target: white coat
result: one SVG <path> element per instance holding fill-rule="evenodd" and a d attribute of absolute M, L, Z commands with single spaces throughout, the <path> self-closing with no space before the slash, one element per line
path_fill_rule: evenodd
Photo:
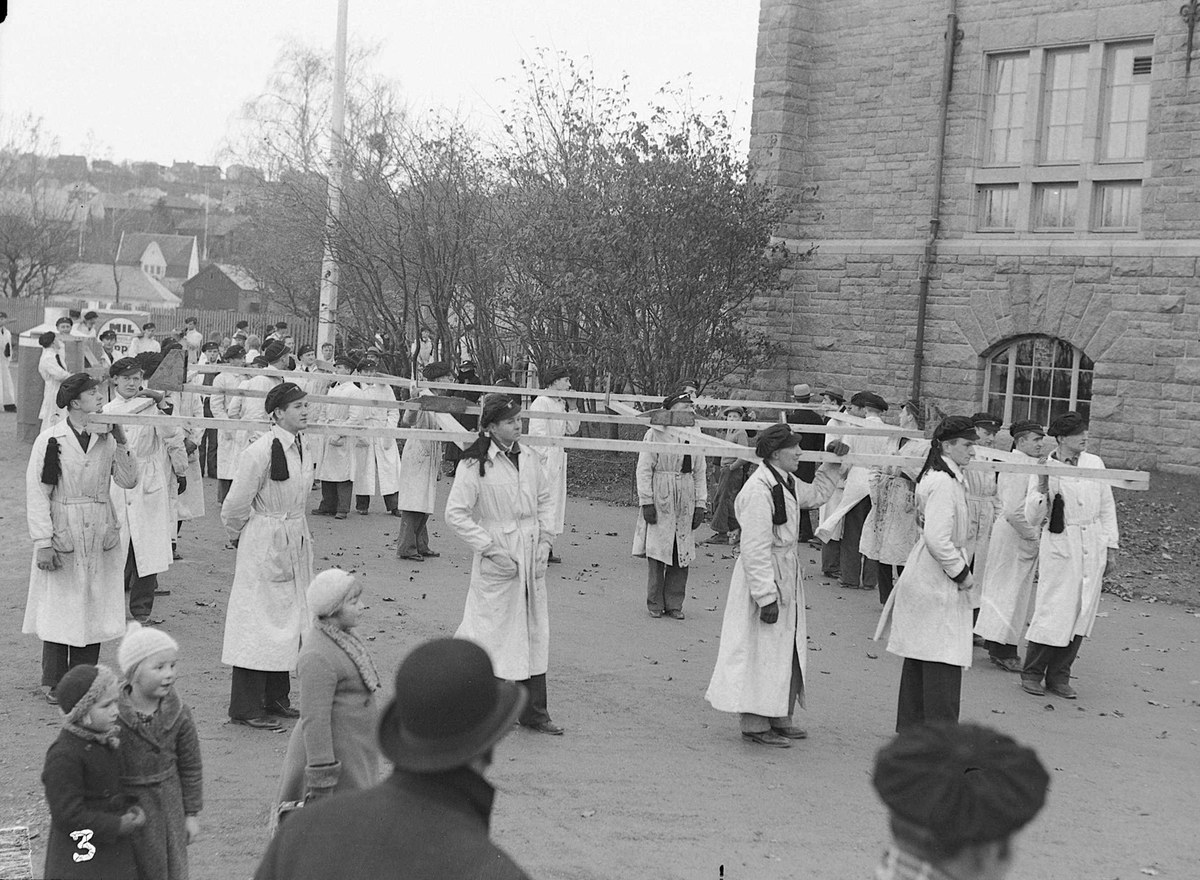
<path fill-rule="evenodd" d="M 354 452 L 355 438 L 325 433 L 322 437 L 322 454 L 316 470 L 317 479 L 330 482 L 340 482 L 353 481 L 355 474 L 355 457 Z M 351 424 L 352 418 L 351 409 L 358 409 L 348 404 L 338 404 L 328 403 L 322 407 L 322 423 L 327 426 L 345 426 Z M 340 397 L 361 397 L 361 391 L 348 376 L 328 390 L 329 396 Z"/>
<path fill-rule="evenodd" d="M 308 369 L 300 368 L 303 372 L 309 373 L 310 378 L 300 380 L 298 384 L 310 395 L 324 395 L 335 378 L 333 374 L 327 373 L 314 366 Z M 306 455 L 312 454 L 315 473 L 319 475 L 327 442 L 327 434 L 305 434 L 306 445 L 305 450 Z M 325 425 L 328 419 L 327 404 L 309 401 L 308 426 Z"/>
<path fill-rule="evenodd" d="M 911 440 L 901 447 L 898 440 L 890 440 L 886 454 L 907 457 L 908 464 L 875 469 L 870 478 L 871 508 L 863 524 L 860 542 L 860 552 L 864 556 L 889 566 L 904 565 L 919 537 L 920 528 L 917 522 L 915 483 L 930 448 L 929 440 Z"/>
<path fill-rule="evenodd" d="M 632 555 L 643 556 L 668 564 L 673 564 L 673 552 L 677 546 L 679 567 L 687 567 L 696 558 L 695 545 L 691 523 L 695 508 L 707 507 L 706 457 L 702 454 L 692 454 L 692 472 L 681 473 L 686 445 L 666 431 L 652 426 L 643 437 L 644 442 L 665 443 L 679 443 L 681 453 L 640 452 L 636 472 L 639 506 L 655 504 L 658 523 L 647 525 L 639 509 L 635 532 Z"/>
<path fill-rule="evenodd" d="M 445 520 L 473 550 L 471 577 L 463 618 L 454 636 L 475 641 L 487 650 L 498 678 L 521 681 L 548 671 L 549 620 L 545 573 L 550 544 L 556 536 L 552 530 L 550 490 L 526 446 L 521 448 L 519 469 L 493 442 L 489 449 L 483 477 L 479 474 L 479 459 L 465 458 L 460 461 L 445 509 Z M 510 576 L 482 554 L 499 550 L 510 556 L 516 564 L 516 573 Z"/>
<path fill-rule="evenodd" d="M 767 465 L 761 465 L 746 481 L 735 501 L 736 518 L 741 526 L 741 552 L 736 561 L 724 615 L 716 664 L 705 698 L 720 711 L 775 717 L 788 716 L 793 652 L 798 656 L 801 673 L 799 703 L 803 707 L 807 674 L 807 632 L 802 571 L 798 553 L 799 510 L 816 508 L 834 492 L 841 466 L 827 463 L 818 469 L 811 485 L 794 478 L 795 496 L 783 489 L 787 521 L 781 525 L 773 525 L 772 487 L 779 483 Z M 780 603 L 777 622 L 769 625 L 760 620 L 760 609 L 774 602 Z"/>
<path fill-rule="evenodd" d="M 172 561 L 171 542 L 176 530 L 173 499 L 177 475 L 186 474 L 187 462 L 182 445 L 180 429 L 175 427 L 152 427 L 144 425 L 125 425 L 124 429 L 129 449 L 139 463 L 140 479 L 135 487 L 127 490 L 114 482 L 112 489 L 112 499 L 120 525 L 123 553 L 127 554 L 131 541 L 136 558 L 138 575 L 142 577 L 167 571 Z M 145 406 L 146 398 L 134 397 L 127 400 L 118 396 L 102 407 L 105 413 L 131 412 Z M 152 406 L 140 414 L 152 414 L 158 411 Z"/>
<path fill-rule="evenodd" d="M 227 389 L 236 389 L 242 387 L 243 381 L 236 373 L 218 373 L 212 384 L 213 391 L 210 397 L 210 407 L 214 418 L 236 420 L 242 419 L 244 397 L 226 394 Z M 238 460 L 245 445 L 245 431 L 219 429 L 218 434 L 217 459 L 217 475 L 219 479 L 231 480 L 235 473 Z"/>
<path fill-rule="evenodd" d="M 14 342 L 11 332 L 7 327 L 0 327 L 0 406 L 7 407 L 16 405 L 16 388 L 11 371 L 11 363 L 14 352 Z"/>
<path fill-rule="evenodd" d="M 553 519 L 556 531 L 561 534 L 565 525 L 565 508 L 567 497 L 567 451 L 565 447 L 533 446 L 532 450 L 540 460 L 546 480 L 550 486 L 554 508 Z M 537 437 L 557 438 L 578 433 L 580 424 L 579 420 L 566 420 L 538 418 L 530 416 L 528 434 Z M 543 395 L 535 398 L 529 408 L 531 412 L 567 413 L 567 406 L 561 399 Z"/>
<path fill-rule="evenodd" d="M 854 465 L 845 467 L 845 479 L 839 499 L 831 511 L 822 510 L 822 518 L 815 535 L 824 542 L 840 540 L 844 518 L 849 511 L 870 495 L 871 477 L 875 469 L 870 466 Z M 868 455 L 886 454 L 892 439 L 886 436 L 852 435 L 840 438 L 849 447 L 852 453 Z M 879 416 L 868 416 L 865 421 L 871 423 L 868 427 L 886 425 Z"/>
<path fill-rule="evenodd" d="M 205 428 L 196 426 L 189 426 L 180 428 L 181 440 L 189 440 L 196 446 L 189 455 L 184 447 L 183 453 L 187 461 L 185 474 L 187 485 L 185 491 L 176 498 L 176 518 L 180 521 L 203 518 L 205 511 L 203 478 L 201 472 L 199 456 L 199 447 Z M 178 402 L 175 407 L 174 415 L 191 418 L 203 418 L 203 398 L 194 392 L 186 392 L 178 395 Z M 198 382 L 200 377 L 195 375 L 191 381 Z"/>
<path fill-rule="evenodd" d="M 1119 535 L 1112 489 L 1108 484 L 1070 477 L 1071 465 L 1060 462 L 1052 455 L 1047 463 L 1063 471 L 1063 476 L 1054 475 L 1049 478 L 1049 497 L 1038 492 L 1038 476 L 1030 478 L 1025 506 L 1026 519 L 1031 523 L 1046 523 L 1041 530 L 1038 564 L 1038 588 L 1033 614 L 1026 637 L 1029 641 L 1051 646 L 1066 647 L 1075 635 L 1090 636 L 1098 608 L 1108 549 L 1118 547 Z M 1054 534 L 1049 531 L 1050 502 L 1057 493 L 1063 495 L 1065 528 L 1062 533 Z M 1078 458 L 1079 468 L 1105 468 L 1099 456 L 1084 452 Z"/>
<path fill-rule="evenodd" d="M 391 437 L 368 438 L 363 445 L 354 444 L 355 471 L 353 491 L 355 495 L 371 496 L 377 494 L 388 495 L 399 491 L 401 459 L 396 439 Z M 369 428 L 397 427 L 400 410 L 373 406 L 352 407 L 351 423 L 357 426 Z M 364 384 L 358 393 L 363 399 L 395 402 L 395 397 L 389 385 L 373 384 Z"/>
<path fill-rule="evenodd" d="M 247 447 L 240 459 L 234 480 L 222 507 L 221 517 L 231 539 L 239 542 L 225 625 L 222 660 L 223 664 L 261 671 L 288 671 L 295 667 L 302 633 L 310 621 L 305 594 L 313 576 L 312 542 L 305 514 L 313 477 L 311 461 L 302 458 L 295 435 L 275 426 Z M 270 479 L 272 446 L 277 438 L 284 447 L 289 476 L 284 482 Z"/>
<path fill-rule="evenodd" d="M 138 465 L 128 448 L 118 447 L 110 434 L 93 435 L 86 454 L 65 420 L 41 433 L 34 442 L 26 474 L 28 527 L 35 548 L 22 631 L 45 641 L 81 647 L 121 637 L 125 627 L 124 569 L 125 557 L 109 490 L 110 482 L 129 490 L 138 484 Z M 62 475 L 56 487 L 40 483 L 46 447 L 51 436 L 58 440 Z M 36 566 L 36 549 L 55 547 L 62 566 L 56 571 L 43 571 Z"/>
<path fill-rule="evenodd" d="M 242 402 L 241 419 L 248 422 L 254 422 L 269 423 L 270 419 L 265 409 L 265 397 L 248 397 L 241 397 Z M 264 375 L 256 375 L 249 378 L 242 386 L 247 390 L 252 390 L 262 392 L 268 392 L 284 381 L 283 377 Z M 266 427 L 252 426 L 245 429 L 243 441 L 246 447 L 267 432 Z"/>
<path fill-rule="evenodd" d="M 969 525 L 966 483 L 963 473 L 954 463 L 942 457 L 955 476 L 936 470 L 929 471 L 918 483 L 916 493 L 919 514 L 923 519 L 921 534 L 883 610 L 874 638 L 880 639 L 890 623 L 891 631 L 887 646 L 889 652 L 905 658 L 942 663 L 969 668 L 972 660 L 972 608 L 969 591 L 960 591 L 954 579 L 969 565 L 966 550 Z"/>
<path fill-rule="evenodd" d="M 984 576 L 982 580 L 980 613 L 974 632 L 982 638 L 1002 644 L 1017 645 L 1024 630 L 1033 593 L 1039 546 L 1040 528 L 1029 523 L 1025 516 L 1025 503 L 1028 486 L 1028 476 L 1024 474 L 1000 473 L 997 480 L 997 495 L 1001 510 L 993 525 Z M 1015 451 L 1008 455 L 1009 461 L 1036 465 L 1038 458 Z"/>
<path fill-rule="evenodd" d="M 66 414 L 64 410 L 58 408 L 56 400 L 58 391 L 63 381 L 72 374 L 64 366 L 62 346 L 55 344 L 42 350 L 39 360 L 38 371 L 44 383 L 43 399 L 39 415 L 43 431 L 63 420 Z"/>
<path fill-rule="evenodd" d="M 969 469 L 965 472 L 970 523 L 967 548 L 968 558 L 972 560 L 972 567 L 975 585 L 970 592 L 974 608 L 980 607 L 980 591 L 986 572 L 986 566 L 993 523 L 1003 508 L 997 494 L 997 472 L 974 469 Z M 985 460 L 1007 460 L 1007 454 L 987 447 L 977 447 L 975 458 Z"/>
<path fill-rule="evenodd" d="M 442 445 L 432 440 L 408 439 L 405 443 L 402 455 L 398 509 L 423 513 L 433 513 L 435 509 L 439 459 Z M 414 416 L 407 410 L 404 422 L 410 427 L 427 430 L 439 428 L 435 413 L 417 410 Z M 421 396 L 431 395 L 430 391 L 422 389 Z"/>

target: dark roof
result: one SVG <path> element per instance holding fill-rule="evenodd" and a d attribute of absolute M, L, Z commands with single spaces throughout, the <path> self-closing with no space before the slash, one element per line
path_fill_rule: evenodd
<path fill-rule="evenodd" d="M 117 259 L 118 264 L 135 266 L 140 265 L 141 259 L 147 247 L 152 243 L 157 243 L 162 252 L 167 265 L 166 276 L 187 278 L 189 272 L 192 250 L 196 245 L 195 237 L 152 233 L 127 233 L 122 239 Z"/>

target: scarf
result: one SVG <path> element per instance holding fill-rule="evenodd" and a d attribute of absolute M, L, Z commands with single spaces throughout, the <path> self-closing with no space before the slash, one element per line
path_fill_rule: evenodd
<path fill-rule="evenodd" d="M 103 746 L 114 749 L 119 747 L 119 728 L 115 726 L 104 732 L 96 731 L 82 726 L 70 720 L 63 722 L 63 729 L 83 740 L 97 743 Z"/>
<path fill-rule="evenodd" d="M 326 635 L 346 653 L 357 668 L 364 684 L 370 692 L 374 693 L 380 686 L 380 681 L 377 670 L 365 647 L 360 639 L 352 633 L 322 619 L 317 619 L 314 626 Z"/>
<path fill-rule="evenodd" d="M 783 476 L 767 463 L 766 466 L 776 481 L 771 487 L 771 492 L 773 507 L 772 524 L 776 526 L 783 525 L 787 522 L 787 513 L 784 495 L 785 484 L 789 492 L 795 497 L 795 488 L 794 483 L 790 478 L 786 484 Z"/>

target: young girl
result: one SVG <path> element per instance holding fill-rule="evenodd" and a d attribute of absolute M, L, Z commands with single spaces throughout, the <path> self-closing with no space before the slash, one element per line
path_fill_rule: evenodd
<path fill-rule="evenodd" d="M 187 847 L 201 831 L 198 815 L 202 807 L 202 767 L 197 732 L 189 709 L 183 704 L 173 686 L 178 652 L 177 642 L 166 633 L 131 621 L 117 654 L 123 680 L 119 703 L 121 780 L 127 791 L 135 795 L 147 814 L 145 827 L 132 838 L 140 877 L 167 880 L 185 880 L 188 876 Z"/>
<path fill-rule="evenodd" d="M 279 803 L 315 800 L 333 793 L 353 791 L 373 786 L 379 781 L 380 769 L 377 741 L 378 713 L 374 696 L 380 685 L 377 671 L 363 644 L 352 631 L 365 610 L 361 600 L 362 587 L 353 574 L 335 568 L 318 573 L 307 589 L 307 602 L 314 624 L 304 638 L 296 666 L 300 695 L 300 719 L 292 732 L 282 773 Z"/>
<path fill-rule="evenodd" d="M 145 815 L 132 799 L 124 796 L 121 791 L 117 720 L 118 686 L 116 675 L 106 666 L 78 665 L 66 673 L 57 685 L 58 703 L 64 715 L 63 730 L 47 752 L 42 778 L 51 815 L 51 822 L 44 875 L 49 878 L 108 878 L 122 880 L 138 877 L 130 835 L 146 823 Z"/>

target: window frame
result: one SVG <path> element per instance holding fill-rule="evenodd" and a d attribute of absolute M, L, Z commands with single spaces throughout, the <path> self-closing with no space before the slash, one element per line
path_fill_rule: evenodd
<path fill-rule="evenodd" d="M 993 367 L 997 364 L 1002 354 L 1007 354 L 1006 370 L 1002 420 L 1006 425 L 1012 424 L 1015 387 L 1018 367 L 1026 366 L 1015 362 L 1021 343 L 1028 341 L 1046 340 L 1067 347 L 1072 354 L 1068 410 L 1076 410 L 1080 402 L 1078 396 L 1081 372 L 1085 370 L 1095 376 L 1095 362 L 1081 349 L 1063 338 L 1044 334 L 1026 334 L 1010 338 L 994 348 L 984 356 L 984 368 L 981 409 L 991 412 L 993 392 L 991 388 Z M 1029 399 L 1046 400 L 1047 410 L 1052 415 L 1054 400 L 1062 400 L 1053 395 L 1053 381 L 1051 381 L 1050 395 L 1044 396 L 1028 395 Z M 1083 367 L 1085 357 L 1091 363 L 1091 367 Z M 1051 371 L 1067 369 L 1051 365 Z M 1092 399 L 1090 393 L 1086 403 L 1090 406 Z M 1032 363 L 1027 367 L 1033 369 Z"/>

